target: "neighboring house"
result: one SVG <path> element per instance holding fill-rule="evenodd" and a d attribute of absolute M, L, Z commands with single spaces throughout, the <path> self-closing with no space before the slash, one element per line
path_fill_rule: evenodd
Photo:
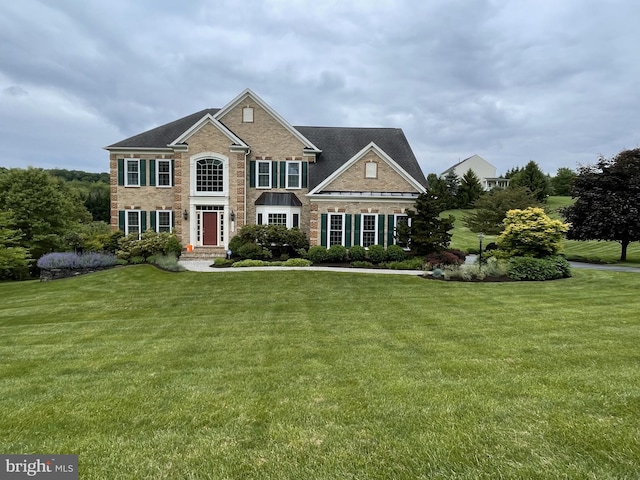
<path fill-rule="evenodd" d="M 443 172 L 440 176 L 445 176 L 451 172 L 455 173 L 460 179 L 470 168 L 478 178 L 484 190 L 490 190 L 494 188 L 505 188 L 509 186 L 509 179 L 498 177 L 496 167 L 478 155 L 476 154 L 454 165 Z"/>
<path fill-rule="evenodd" d="M 427 182 L 402 130 L 389 128 L 293 127 L 252 91 L 247 89 L 221 109 L 207 109 L 126 139 L 104 148 L 110 152 L 111 194 L 111 226 L 127 233 L 138 233 L 150 229 L 160 232 L 173 230 L 183 244 L 202 254 L 222 255 L 238 229 L 247 224 L 275 224 L 299 228 L 307 234 L 311 245 L 393 245 L 396 225 L 407 220 L 406 212 L 425 189 Z"/>

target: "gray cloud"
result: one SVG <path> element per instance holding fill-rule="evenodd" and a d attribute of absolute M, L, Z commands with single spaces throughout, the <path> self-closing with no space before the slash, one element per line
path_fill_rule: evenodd
<path fill-rule="evenodd" d="M 635 60 L 640 33 L 634 24 L 640 13 L 640 4 L 621 0 L 604 3 L 593 0 L 544 1 L 460 0 L 421 2 L 382 0 L 378 2 L 326 0 L 320 3 L 302 0 L 142 1 L 83 2 L 68 0 L 46 3 L 27 0 L 0 4 L 0 133 L 6 140 L 0 148 L 0 165 L 54 167 L 102 171 L 108 168 L 107 155 L 100 147 L 206 107 L 221 107 L 249 86 L 293 124 L 403 127 L 425 172 L 438 172 L 476 152 L 497 166 L 500 173 L 534 159 L 550 174 L 560 167 L 592 162 L 601 154 L 608 156 L 638 145 L 638 114 L 640 103 L 637 89 L 640 67 Z"/>

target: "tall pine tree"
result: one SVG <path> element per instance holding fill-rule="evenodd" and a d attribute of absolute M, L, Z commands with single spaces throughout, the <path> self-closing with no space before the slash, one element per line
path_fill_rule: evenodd
<path fill-rule="evenodd" d="M 455 217 L 451 216 L 441 219 L 440 214 L 443 210 L 439 199 L 429 190 L 426 192 L 421 194 L 416 200 L 415 209 L 407 212 L 411 222 L 410 245 L 413 252 L 418 255 L 423 255 L 447 249 L 450 243 L 452 234 L 450 232 L 454 226 Z"/>

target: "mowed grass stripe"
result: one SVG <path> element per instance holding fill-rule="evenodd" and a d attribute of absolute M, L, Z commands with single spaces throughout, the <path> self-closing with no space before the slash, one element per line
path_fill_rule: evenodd
<path fill-rule="evenodd" d="M 51 283 L 0 284 L 0 412 L 0 447 L 5 453 L 57 452 L 80 454 L 81 478 L 632 478 L 640 468 L 640 357 L 637 347 L 640 336 L 637 293 L 640 275 L 576 270 L 572 279 L 542 283 L 468 284 L 427 281 L 414 277 L 312 272 L 248 272 L 232 274 L 165 273 L 142 265 Z"/>

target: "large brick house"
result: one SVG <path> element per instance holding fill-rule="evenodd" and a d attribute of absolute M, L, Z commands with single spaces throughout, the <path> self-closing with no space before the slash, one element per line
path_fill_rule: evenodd
<path fill-rule="evenodd" d="M 299 228 L 307 234 L 311 245 L 389 245 L 395 243 L 394 232 L 427 184 L 424 176 L 402 130 L 389 128 L 294 127 L 248 88 L 221 109 L 206 109 L 105 147 L 110 153 L 111 199 L 111 226 L 128 234 L 153 229 L 157 231 L 174 231 L 183 245 L 200 254 L 223 255 L 238 229 L 247 224 L 276 224 Z"/>

